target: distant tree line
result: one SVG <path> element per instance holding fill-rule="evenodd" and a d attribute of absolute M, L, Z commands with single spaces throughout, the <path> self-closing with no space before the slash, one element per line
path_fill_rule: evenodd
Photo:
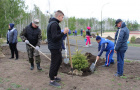
<path fill-rule="evenodd" d="M 19 34 L 23 28 L 31 23 L 31 22 L 34 18 L 38 18 L 40 21 L 40 27 L 44 35 L 46 35 L 46 31 L 50 16 L 50 15 L 46 13 L 47 14 L 42 13 L 42 12 L 38 6 L 34 5 L 34 9 L 29 12 L 29 10 L 27 13 L 28 6 L 26 6 L 24 0 L 0 0 L 0 37 L 5 37 L 8 29 L 8 24 L 10 23 L 14 23 L 16 28 L 17 28 Z M 62 23 L 60 23 L 61 28 L 64 29 L 64 27 L 69 27 L 71 31 L 76 29 L 79 33 L 81 29 L 87 30 L 86 29 L 86 27 L 89 26 L 91 27 L 91 31 L 96 32 L 96 31 L 100 31 L 101 29 L 101 21 L 100 21 L 95 18 L 82 18 L 68 17 L 66 15 Z M 113 31 L 117 29 L 117 28 L 114 27 L 115 23 L 115 19 L 109 18 L 105 19 L 104 19 L 102 23 L 103 27 L 102 28 L 104 31 Z M 140 25 L 138 23 L 135 19 L 135 21 L 133 21 L 128 20 L 124 22 L 126 22 L 127 26 L 131 31 L 138 30 Z"/>

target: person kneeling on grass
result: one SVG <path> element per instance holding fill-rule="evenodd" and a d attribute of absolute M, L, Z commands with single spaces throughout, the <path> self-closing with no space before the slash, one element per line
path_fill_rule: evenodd
<path fill-rule="evenodd" d="M 114 51 L 114 43 L 111 41 L 107 39 L 103 38 L 102 39 L 99 35 L 98 37 L 97 35 L 96 40 L 98 44 L 98 50 L 99 52 L 97 57 L 96 58 L 98 61 L 101 55 L 102 55 L 103 51 L 106 51 L 106 61 L 104 65 L 103 66 L 103 67 L 107 67 L 111 64 L 114 64 L 114 61 L 112 57 L 113 57 Z"/>

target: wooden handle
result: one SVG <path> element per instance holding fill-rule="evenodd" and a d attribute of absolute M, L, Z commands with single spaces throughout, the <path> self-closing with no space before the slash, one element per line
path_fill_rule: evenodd
<path fill-rule="evenodd" d="M 51 59 L 39 50 L 38 51 L 48 59 L 51 61 Z M 29 42 L 29 45 L 35 49 L 35 47 L 31 44 Z"/>
<path fill-rule="evenodd" d="M 67 32 L 67 39 L 69 52 L 70 60 L 72 70 L 73 68 L 73 67 L 71 55 L 70 47 L 69 40 L 69 36 Z"/>

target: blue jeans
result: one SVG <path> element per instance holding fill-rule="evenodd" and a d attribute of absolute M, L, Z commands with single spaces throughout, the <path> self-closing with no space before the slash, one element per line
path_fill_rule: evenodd
<path fill-rule="evenodd" d="M 122 51 L 117 51 L 117 74 L 122 75 L 123 75 L 123 71 L 124 63 L 124 57 L 126 50 L 120 50 Z"/>

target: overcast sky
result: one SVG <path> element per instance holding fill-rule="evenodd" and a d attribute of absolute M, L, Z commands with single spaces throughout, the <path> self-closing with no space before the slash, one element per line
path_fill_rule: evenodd
<path fill-rule="evenodd" d="M 27 6 L 28 4 L 29 6 L 29 10 L 33 8 L 33 4 L 36 4 L 40 8 L 42 12 L 46 14 L 46 11 L 49 10 L 49 1 L 50 1 L 50 9 L 51 13 L 57 10 L 62 10 L 66 16 L 71 17 L 71 16 L 75 16 L 77 18 L 89 18 L 93 17 L 99 19 L 97 20 L 101 20 L 101 7 L 103 14 L 102 15 L 103 19 L 108 18 L 108 17 L 116 19 L 120 18 L 124 20 L 137 20 L 140 25 L 140 0 L 30 0 L 25 0 Z"/>

